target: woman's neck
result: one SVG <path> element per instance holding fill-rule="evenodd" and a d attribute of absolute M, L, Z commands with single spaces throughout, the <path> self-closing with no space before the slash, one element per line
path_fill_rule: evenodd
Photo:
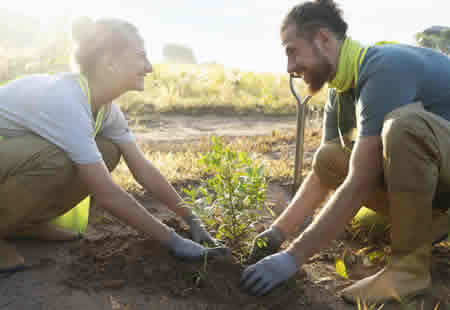
<path fill-rule="evenodd" d="M 91 101 L 92 111 L 95 115 L 99 109 L 103 106 L 111 103 L 115 99 L 121 95 L 120 93 L 112 91 L 110 86 L 107 83 L 95 78 L 88 77 L 88 82 L 91 94 Z"/>

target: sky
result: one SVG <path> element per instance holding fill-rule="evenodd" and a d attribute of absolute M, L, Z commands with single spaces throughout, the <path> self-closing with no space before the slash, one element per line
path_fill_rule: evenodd
<path fill-rule="evenodd" d="M 162 58 L 162 50 L 165 44 L 170 43 L 182 44 L 192 49 L 199 62 L 217 62 L 231 68 L 239 68 L 246 71 L 267 72 L 286 72 L 286 60 L 279 36 L 280 23 L 289 9 L 302 1 L 284 0 L 228 0 L 224 1 L 214 0 L 209 1 L 192 0 L 188 1 L 176 0 L 79 0 L 73 1 L 37 0 L 16 0 L 7 2 L 6 8 L 29 16 L 38 17 L 44 25 L 51 25 L 53 20 L 62 16 L 70 18 L 83 15 L 94 18 L 105 17 L 114 17 L 126 19 L 137 26 L 146 43 L 150 61 L 154 63 L 160 62 Z M 414 35 L 432 25 L 441 25 L 450 26 L 448 15 L 450 11 L 450 1 L 446 0 L 343 0 L 337 1 L 344 12 L 344 17 L 349 25 L 349 36 L 365 44 L 383 40 L 393 40 L 414 45 Z"/>

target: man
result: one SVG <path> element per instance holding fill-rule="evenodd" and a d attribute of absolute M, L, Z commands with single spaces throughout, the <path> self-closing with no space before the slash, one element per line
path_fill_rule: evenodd
<path fill-rule="evenodd" d="M 342 12 L 332 0 L 316 0 L 297 5 L 286 16 L 281 28 L 281 36 L 288 60 L 288 73 L 303 76 L 310 94 L 315 95 L 327 81 L 330 87 L 329 100 L 325 109 L 323 141 L 314 158 L 313 169 L 286 210 L 270 228 L 256 238 L 266 240 L 267 247 L 261 251 L 255 244 L 252 255 L 257 256 L 264 252 L 276 252 L 284 240 L 326 199 L 330 190 L 336 190 L 311 225 L 284 251 L 268 256 L 245 270 L 242 276 L 243 286 L 253 294 L 262 295 L 292 276 L 307 259 L 337 237 L 363 204 L 390 216 L 392 227 L 392 254 L 389 264 L 375 275 L 357 282 L 342 292 L 344 299 L 353 303 L 359 298 L 368 302 L 382 302 L 420 293 L 431 284 L 430 261 L 432 243 L 445 236 L 447 227 L 445 193 L 450 191 L 450 169 L 449 165 L 450 143 L 450 61 L 448 57 L 433 50 L 397 44 L 382 44 L 366 48 L 347 36 L 347 24 L 342 18 Z M 357 137 L 353 146 L 350 137 L 353 122 L 357 124 Z M 355 109 L 356 121 L 352 114 Z"/>

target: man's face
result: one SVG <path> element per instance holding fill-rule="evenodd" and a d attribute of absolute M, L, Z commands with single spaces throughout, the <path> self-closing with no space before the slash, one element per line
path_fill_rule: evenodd
<path fill-rule="evenodd" d="M 287 28 L 281 33 L 282 42 L 285 48 L 285 53 L 288 58 L 287 73 L 298 75 L 302 77 L 307 86 L 307 91 L 309 95 L 313 95 L 317 93 L 330 78 L 333 71 L 333 67 L 330 61 L 320 50 L 317 45 L 317 40 L 313 39 L 312 41 L 307 40 L 297 35 L 296 24 L 289 24 Z"/>

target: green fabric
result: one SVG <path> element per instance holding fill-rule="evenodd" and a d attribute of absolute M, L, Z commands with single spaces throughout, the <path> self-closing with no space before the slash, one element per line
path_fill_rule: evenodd
<path fill-rule="evenodd" d="M 85 232 L 87 227 L 89 214 L 90 202 L 90 196 L 88 196 L 84 199 L 73 208 L 64 214 L 52 220 L 51 223 L 63 228 L 74 232 L 83 233 Z"/>
<path fill-rule="evenodd" d="M 334 88 L 339 92 L 344 92 L 353 87 L 355 80 L 357 68 L 357 62 L 361 51 L 364 47 L 357 41 L 353 40 L 349 37 L 347 37 L 344 42 L 341 48 L 340 52 L 339 61 L 335 78 L 329 83 L 329 87 Z"/>

